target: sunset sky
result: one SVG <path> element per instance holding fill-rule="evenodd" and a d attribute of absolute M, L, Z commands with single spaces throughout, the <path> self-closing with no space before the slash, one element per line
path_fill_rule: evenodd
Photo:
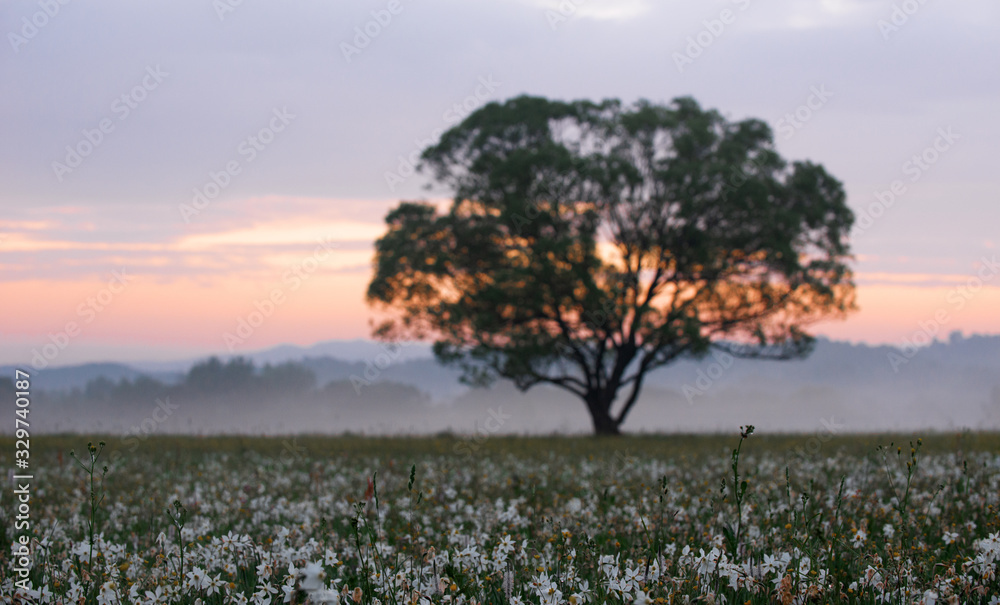
<path fill-rule="evenodd" d="M 920 332 L 1000 333 L 1000 172 L 997 168 L 1000 114 L 1000 4 L 993 0 L 938 2 L 855 0 L 681 2 L 646 0 L 367 0 L 363 2 L 270 2 L 247 0 L 56 3 L 14 0 L 0 4 L 0 116 L 0 363 L 27 363 L 48 344 L 51 366 L 90 361 L 142 361 L 245 352 L 279 344 L 368 337 L 373 313 L 363 302 L 375 238 L 383 231 L 383 215 L 401 199 L 447 199 L 448 191 L 423 189 L 426 179 L 409 173 L 407 159 L 482 104 L 527 93 L 562 99 L 645 98 L 662 103 L 685 94 L 733 119 L 757 117 L 773 125 L 778 150 L 785 158 L 818 161 L 843 182 L 861 225 L 852 233 L 860 310 L 845 321 L 817 325 L 814 332 L 839 339 L 898 344 Z M 256 312 L 264 318 L 258 327 L 240 328 Z"/>

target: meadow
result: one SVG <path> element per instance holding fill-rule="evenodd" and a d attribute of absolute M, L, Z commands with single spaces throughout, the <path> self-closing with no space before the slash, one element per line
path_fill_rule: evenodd
<path fill-rule="evenodd" d="M 150 436 L 144 440 L 68 435 L 35 437 L 31 442 L 30 565 L 26 579 L 17 573 L 16 494 L 5 488 L 0 499 L 0 602 L 134 604 L 177 603 L 342 603 L 346 605 L 577 605 L 611 603 L 1000 603 L 1000 434 L 967 432 L 918 435 L 769 435 L 746 428 L 724 435 L 523 438 L 502 436 L 401 438 L 341 437 L 215 437 Z M 0 465 L 14 469 L 13 440 L 0 439 Z"/>

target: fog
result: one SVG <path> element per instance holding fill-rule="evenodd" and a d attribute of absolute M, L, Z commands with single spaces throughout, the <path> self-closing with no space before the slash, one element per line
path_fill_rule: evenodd
<path fill-rule="evenodd" d="M 96 433 L 141 438 L 153 434 L 354 434 L 383 435 L 450 433 L 476 439 L 495 434 L 585 434 L 591 431 L 590 418 L 580 398 L 551 387 L 537 387 L 523 394 L 503 380 L 489 389 L 472 389 L 459 383 L 457 370 L 442 367 L 430 358 L 416 356 L 378 357 L 369 347 L 366 360 L 347 361 L 324 356 L 295 358 L 296 350 L 287 349 L 284 363 L 273 351 L 259 353 L 263 366 L 247 358 L 195 363 L 187 372 L 142 372 L 123 365 L 100 365 L 46 370 L 33 378 L 32 434 L 59 432 Z M 622 428 L 627 433 L 727 432 L 747 423 L 769 432 L 844 432 L 985 429 L 1000 429 L 1000 337 L 956 337 L 921 349 L 903 350 L 820 340 L 813 354 L 804 360 L 778 362 L 735 359 L 717 353 L 700 360 L 684 360 L 650 374 L 643 393 Z M 3 430 L 13 431 L 13 419 L 3 418 Z"/>

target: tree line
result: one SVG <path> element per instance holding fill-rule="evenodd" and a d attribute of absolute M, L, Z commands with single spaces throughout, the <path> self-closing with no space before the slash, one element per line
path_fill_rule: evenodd
<path fill-rule="evenodd" d="M 251 396 L 257 398 L 268 396 L 304 395 L 317 390 L 317 377 L 311 369 L 295 362 L 288 362 L 257 367 L 252 360 L 244 357 L 236 357 L 224 361 L 215 356 L 192 366 L 178 383 L 170 383 L 144 375 L 116 380 L 103 376 L 92 379 L 82 388 L 78 387 L 65 391 L 43 393 L 47 399 L 89 403 L 126 404 L 138 401 L 151 401 L 168 397 L 191 400 Z M 5 385 L 0 384 L 0 391 L 4 391 Z"/>

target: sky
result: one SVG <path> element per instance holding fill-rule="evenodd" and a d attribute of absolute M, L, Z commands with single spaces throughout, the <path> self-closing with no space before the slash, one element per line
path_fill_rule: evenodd
<path fill-rule="evenodd" d="M 371 0 L 351 2 L 232 0 L 67 3 L 12 0 L 0 5 L 0 302 L 0 362 L 58 366 L 89 361 L 149 361 L 370 336 L 374 312 L 363 303 L 374 247 L 387 211 L 403 199 L 447 200 L 448 194 L 411 171 L 409 158 L 483 104 L 529 93 L 557 99 L 669 100 L 687 94 L 730 119 L 761 118 L 773 126 L 778 152 L 787 159 L 816 161 L 843 182 L 859 224 L 851 235 L 860 310 L 845 320 L 814 325 L 813 333 L 854 342 L 898 344 L 961 333 L 1000 333 L 1000 174 L 995 164 L 1000 125 L 1000 4 L 994 1 L 738 0 L 690 2 L 639 0 Z"/>

